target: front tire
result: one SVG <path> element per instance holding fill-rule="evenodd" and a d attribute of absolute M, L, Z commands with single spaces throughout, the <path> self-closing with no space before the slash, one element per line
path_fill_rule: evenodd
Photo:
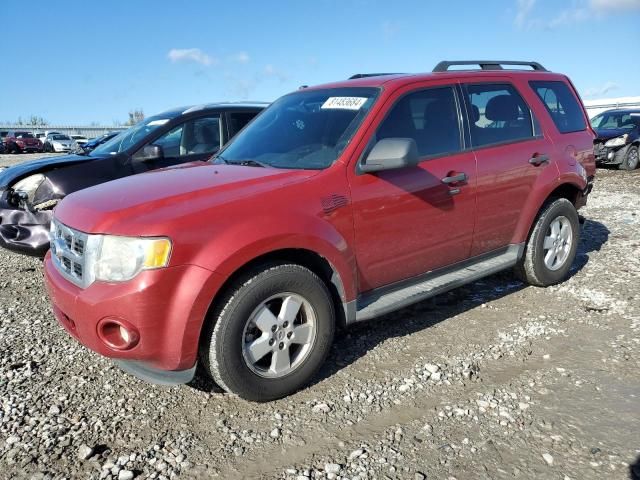
<path fill-rule="evenodd" d="M 575 258 L 580 237 L 580 229 L 578 215 L 574 205 L 568 200 L 564 198 L 559 198 L 546 203 L 541 210 L 527 242 L 524 253 L 516 267 L 515 272 L 521 280 L 532 285 L 544 287 L 559 283 L 566 279 Z"/>
<path fill-rule="evenodd" d="M 639 148 L 633 145 L 628 148 L 624 158 L 622 162 L 619 166 L 619 170 L 633 170 L 637 168 L 640 162 Z"/>
<path fill-rule="evenodd" d="M 335 316 L 333 302 L 327 287 L 319 277 L 307 268 L 293 264 L 272 263 L 252 270 L 241 276 L 220 299 L 204 330 L 200 352 L 201 362 L 216 383 L 225 390 L 248 400 L 261 402 L 274 400 L 291 394 L 308 384 L 324 362 L 332 344 L 335 326 Z"/>

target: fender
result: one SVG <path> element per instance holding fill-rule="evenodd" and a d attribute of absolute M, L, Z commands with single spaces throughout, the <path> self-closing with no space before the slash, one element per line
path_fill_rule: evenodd
<path fill-rule="evenodd" d="M 356 298 L 356 268 L 355 255 L 350 246 L 354 242 L 348 239 L 335 227 L 344 223 L 335 221 L 331 223 L 320 217 L 291 212 L 291 215 L 280 215 L 278 220 L 273 217 L 253 217 L 231 225 L 219 232 L 214 239 L 198 251 L 193 263 L 227 278 L 244 266 L 258 257 L 284 249 L 298 249 L 312 251 L 327 260 L 339 278 L 338 285 L 342 285 L 340 294 L 343 302 L 350 302 Z M 351 218 L 350 208 L 339 214 L 346 220 Z"/>
<path fill-rule="evenodd" d="M 512 240 L 514 244 L 526 242 L 531 228 L 537 215 L 544 203 L 555 190 L 564 185 L 568 185 L 575 188 L 581 192 L 587 187 L 587 183 L 584 177 L 578 172 L 581 167 L 579 163 L 568 167 L 565 172 L 560 172 L 559 168 L 550 165 L 547 169 L 548 173 L 541 174 L 531 193 L 523 211 Z"/>

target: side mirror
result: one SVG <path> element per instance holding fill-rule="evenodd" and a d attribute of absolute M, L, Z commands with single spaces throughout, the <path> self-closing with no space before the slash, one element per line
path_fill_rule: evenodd
<path fill-rule="evenodd" d="M 360 172 L 367 173 L 417 166 L 420 160 L 415 140 L 410 138 L 386 138 L 377 142 L 364 161 L 360 166 Z"/>
<path fill-rule="evenodd" d="M 145 146 L 134 155 L 134 159 L 140 161 L 147 161 L 161 159 L 164 157 L 164 153 L 162 147 L 158 145 L 150 144 Z"/>

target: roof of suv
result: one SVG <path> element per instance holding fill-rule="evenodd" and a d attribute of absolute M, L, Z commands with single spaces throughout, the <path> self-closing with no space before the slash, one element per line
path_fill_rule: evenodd
<path fill-rule="evenodd" d="M 218 102 L 214 103 L 195 105 L 178 107 L 158 113 L 158 116 L 165 116 L 173 118 L 182 115 L 204 110 L 235 110 L 258 109 L 265 109 L 269 104 L 269 102 Z"/>
<path fill-rule="evenodd" d="M 631 107 L 627 108 L 614 108 L 606 110 L 600 113 L 614 114 L 612 113 L 623 113 L 636 114 L 640 114 L 640 109 Z"/>
<path fill-rule="evenodd" d="M 430 73 L 409 74 L 405 73 L 358 73 L 346 80 L 312 87 L 316 89 L 323 88 L 358 87 L 381 87 L 388 84 L 392 87 L 410 83 L 426 81 L 433 79 L 448 79 L 463 80 L 468 77 L 476 78 L 480 75 L 501 76 L 522 76 L 533 79 L 547 79 L 562 80 L 568 77 L 550 72 L 539 63 L 534 61 L 492 60 L 459 60 L 455 61 L 440 61 Z M 470 68 L 474 66 L 479 68 Z M 518 67 L 515 69 L 509 67 Z"/>
<path fill-rule="evenodd" d="M 368 87 L 397 86 L 403 84 L 430 80 L 435 79 L 449 79 L 463 80 L 470 77 L 475 78 L 479 76 L 523 76 L 527 78 L 549 79 L 553 78 L 557 79 L 566 78 L 564 75 L 546 71 L 518 70 L 503 69 L 501 70 L 452 70 L 441 72 L 437 72 L 406 74 L 384 74 L 376 76 L 360 76 L 356 78 L 310 87 L 314 89 L 327 88 L 356 87 Z"/>

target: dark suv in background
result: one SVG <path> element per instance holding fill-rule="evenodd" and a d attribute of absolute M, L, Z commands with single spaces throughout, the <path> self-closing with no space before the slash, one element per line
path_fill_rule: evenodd
<path fill-rule="evenodd" d="M 268 104 L 260 103 L 220 103 L 174 109 L 148 118 L 87 153 L 44 158 L 19 164 L 0 171 L 0 246 L 22 253 L 38 256 L 44 255 L 49 247 L 49 226 L 53 209 L 61 199 L 72 192 L 115 179 L 183 163 L 208 160 L 223 145 Z"/>
<path fill-rule="evenodd" d="M 593 118 L 591 124 L 597 135 L 593 146 L 597 164 L 617 165 L 620 170 L 634 170 L 639 166 L 640 160 L 639 152 L 640 146 L 640 110 L 620 109 L 616 109 L 603 112 Z"/>

